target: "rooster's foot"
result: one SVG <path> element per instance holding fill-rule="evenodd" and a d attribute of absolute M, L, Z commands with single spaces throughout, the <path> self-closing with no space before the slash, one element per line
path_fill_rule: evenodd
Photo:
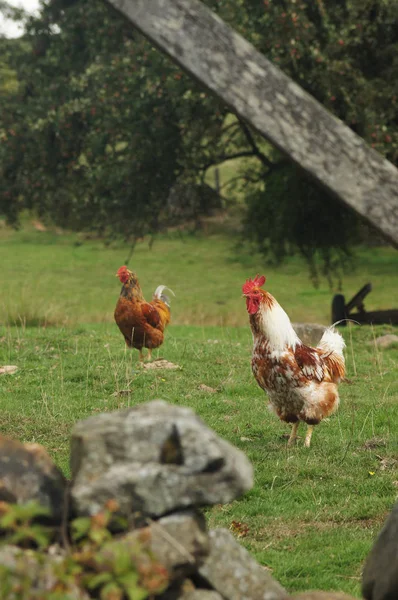
<path fill-rule="evenodd" d="M 288 447 L 292 447 L 296 443 L 297 439 L 297 432 L 299 424 L 299 421 L 298 421 L 293 424 L 292 429 L 287 445 Z"/>
<path fill-rule="evenodd" d="M 308 425 L 307 431 L 305 439 L 304 446 L 308 448 L 310 447 L 311 439 L 314 427 L 313 425 Z"/>

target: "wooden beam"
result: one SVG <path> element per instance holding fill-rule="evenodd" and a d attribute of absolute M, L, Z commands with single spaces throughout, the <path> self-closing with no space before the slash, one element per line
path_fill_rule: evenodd
<path fill-rule="evenodd" d="M 146 36 L 185 70 L 202 83 L 242 118 L 334 195 L 371 223 L 398 247 L 398 170 L 301 88 L 198 0 L 107 0 L 122 13 Z"/>

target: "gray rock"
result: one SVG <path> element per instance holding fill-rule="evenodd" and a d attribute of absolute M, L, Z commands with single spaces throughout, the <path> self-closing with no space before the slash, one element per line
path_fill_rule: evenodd
<path fill-rule="evenodd" d="M 35 501 L 49 509 L 52 516 L 57 521 L 61 520 L 67 483 L 63 475 L 53 462 L 43 447 L 38 444 L 24 444 L 0 435 L 0 500 L 12 503 L 24 504 L 30 501 Z"/>
<path fill-rule="evenodd" d="M 239 544 L 227 529 L 216 529 L 209 532 L 210 540 L 210 552 L 205 562 L 199 569 L 199 575 L 216 591 L 229 600 L 286 600 L 287 593 L 278 582 L 274 580 L 268 572 L 252 558 L 248 551 Z"/>
<path fill-rule="evenodd" d="M 123 514 L 139 513 L 148 516 L 160 516 L 182 508 L 230 502 L 253 486 L 253 470 L 249 461 L 243 453 L 215 435 L 191 409 L 170 405 L 163 401 L 158 400 L 125 410 L 91 417 L 76 424 L 72 432 L 71 451 L 71 466 L 73 481 L 71 495 L 74 508 L 78 514 L 96 514 L 109 499 L 116 499 Z"/>
<path fill-rule="evenodd" d="M 185 586 L 184 583 L 178 588 L 174 589 L 170 588 L 164 593 L 159 596 L 157 596 L 158 600 L 224 600 L 223 596 L 222 596 L 217 592 L 212 590 L 195 588 L 192 583 L 190 586 Z"/>
<path fill-rule="evenodd" d="M 362 585 L 362 593 L 366 600 L 396 600 L 398 597 L 398 501 L 393 508 L 372 548 L 364 567 Z"/>
<path fill-rule="evenodd" d="M 0 367 L 0 375 L 9 374 L 14 374 L 18 369 L 18 367 L 17 366 L 9 365 L 5 365 Z"/>
<path fill-rule="evenodd" d="M 63 560 L 63 556 L 52 556 L 40 554 L 30 550 L 23 550 L 14 546 L 9 545 L 5 545 L 0 548 L 0 581 L 4 585 L 0 588 L 4 591 L 6 588 L 5 583 L 7 582 L 9 589 L 23 590 L 27 593 L 23 595 L 7 595 L 7 598 L 21 598 L 21 600 L 42 600 L 45 593 L 51 593 L 58 582 L 58 563 Z M 76 585 L 73 581 L 69 581 L 68 583 L 64 582 L 65 587 L 63 590 L 65 600 L 69 599 L 78 600 L 89 600 L 89 596 Z M 3 600 L 7 599 L 2 597 Z"/>
<path fill-rule="evenodd" d="M 322 325 L 314 323 L 293 323 L 293 327 L 299 337 L 304 344 L 312 346 L 317 346 L 323 334 L 326 329 L 326 327 Z"/>
<path fill-rule="evenodd" d="M 191 574 L 202 564 L 209 551 L 209 538 L 206 529 L 206 523 L 203 515 L 193 511 L 184 511 L 169 515 L 151 523 L 147 528 L 134 531 L 126 535 L 126 537 L 141 539 L 142 535 L 149 537 L 148 543 L 149 548 L 158 562 L 168 569 L 172 579 L 182 578 Z"/>
<path fill-rule="evenodd" d="M 195 590 L 186 592 L 181 596 L 179 600 L 223 600 L 223 597 L 218 593 L 214 591 L 210 590 L 200 589 Z"/>
<path fill-rule="evenodd" d="M 387 349 L 391 347 L 396 346 L 398 347 L 398 336 L 394 334 L 387 334 L 376 338 L 374 342 L 370 342 L 369 344 L 372 345 L 375 343 L 378 347 L 383 349 Z"/>

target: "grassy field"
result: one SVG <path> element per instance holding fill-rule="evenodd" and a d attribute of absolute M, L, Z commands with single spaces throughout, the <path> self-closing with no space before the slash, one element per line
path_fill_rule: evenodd
<path fill-rule="evenodd" d="M 159 238 L 151 251 L 146 242 L 139 243 L 129 264 L 138 274 L 144 293 L 149 298 L 157 285 L 166 284 L 174 290 L 177 298 L 173 302 L 173 324 L 246 326 L 247 320 L 240 289 L 246 278 L 260 272 L 267 276 L 267 287 L 285 308 L 293 321 L 329 323 L 331 302 L 334 290 L 330 290 L 325 280 L 318 289 L 312 288 L 306 266 L 301 259 L 294 257 L 280 267 L 270 267 L 259 254 L 236 248 L 237 237 L 213 234 L 210 238 L 174 234 L 174 237 Z M 0 232 L 0 249 L 2 260 L 0 276 L 0 324 L 52 325 L 71 325 L 89 322 L 111 322 L 120 286 L 114 276 L 118 267 L 125 263 L 129 248 L 120 245 L 105 249 L 101 243 L 96 241 L 82 243 L 74 236 L 25 229 L 17 233 L 4 228 Z M 348 300 L 369 280 L 375 288 L 366 300 L 367 310 L 392 308 L 392 299 L 397 297 L 398 279 L 398 253 L 391 248 L 376 248 L 369 250 L 359 250 L 356 270 L 348 273 L 343 281 L 343 292 Z"/>
<path fill-rule="evenodd" d="M 246 277 L 263 270 L 269 278 L 269 287 L 295 320 L 328 322 L 331 293 L 326 286 L 313 290 L 303 264 L 296 258 L 280 269 L 265 268 L 258 256 L 238 255 L 233 249 L 233 241 L 223 237 L 159 240 L 151 252 L 141 243 L 131 263 L 140 275 L 146 295 L 159 283 L 168 283 L 178 295 L 173 303 L 173 323 L 168 330 L 166 342 L 157 354 L 181 366 L 181 371 L 143 371 L 137 363 L 138 351 L 126 352 L 122 338 L 112 320 L 112 313 L 120 288 L 113 274 L 124 261 L 127 251 L 121 247 L 105 250 L 97 241 L 74 247 L 74 238 L 47 233 L 2 231 L 0 240 L 3 262 L 0 301 L 4 309 L 0 334 L 0 364 L 18 365 L 17 374 L 0 377 L 1 432 L 24 440 L 42 443 L 68 475 L 69 433 L 75 421 L 97 412 L 110 411 L 157 398 L 192 407 L 216 432 L 246 452 L 255 467 L 255 488 L 236 502 L 207 510 L 209 525 L 231 527 L 244 545 L 291 591 L 312 588 L 347 591 L 359 597 L 361 565 L 398 492 L 398 416 L 397 347 L 379 351 L 374 343 L 375 336 L 394 330 L 390 326 L 348 328 L 344 333 L 347 344 L 348 383 L 341 385 L 341 407 L 338 414 L 316 428 L 310 450 L 303 449 L 302 438 L 296 448 L 287 450 L 285 435 L 289 429 L 269 414 L 264 393 L 258 388 L 250 372 L 251 337 L 240 287 Z M 348 297 L 370 278 L 375 288 L 369 298 L 369 308 L 392 308 L 392 298 L 397 297 L 397 254 L 387 248 L 361 252 L 357 270 L 343 286 Z M 45 319 L 56 327 L 29 326 Z"/>

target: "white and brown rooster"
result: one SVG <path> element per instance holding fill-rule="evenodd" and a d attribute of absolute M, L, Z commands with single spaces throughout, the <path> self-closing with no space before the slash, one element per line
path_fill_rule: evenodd
<path fill-rule="evenodd" d="M 345 375 L 345 365 L 343 351 L 345 344 L 341 335 L 331 327 L 326 329 L 316 349 L 302 343 L 292 326 L 289 317 L 273 296 L 262 288 L 266 277 L 257 275 L 254 279 L 248 279 L 242 288 L 250 318 L 250 324 L 253 336 L 252 370 L 257 383 L 269 396 L 271 407 L 280 419 L 293 425 L 288 445 L 295 444 L 300 421 L 307 423 L 308 427 L 305 439 L 305 446 L 309 447 L 314 426 L 337 409 L 339 402 L 337 385 Z"/>

